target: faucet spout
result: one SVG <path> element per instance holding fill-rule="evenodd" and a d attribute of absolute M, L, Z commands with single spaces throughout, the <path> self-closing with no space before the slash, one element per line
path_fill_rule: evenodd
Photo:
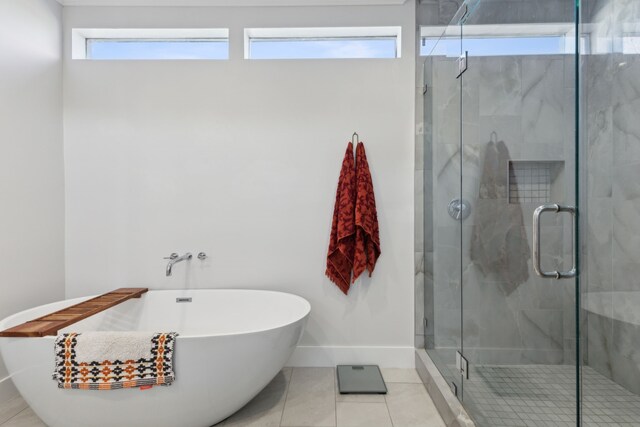
<path fill-rule="evenodd" d="M 173 265 L 182 261 L 189 260 L 193 257 L 191 253 L 185 253 L 184 255 L 175 257 L 170 257 L 166 269 L 166 276 L 168 277 L 172 275 L 172 269 Z"/>

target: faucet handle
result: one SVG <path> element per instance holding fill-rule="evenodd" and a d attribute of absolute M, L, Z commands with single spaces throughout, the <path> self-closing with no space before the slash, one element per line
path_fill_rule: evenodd
<path fill-rule="evenodd" d="M 180 256 L 176 253 L 172 253 L 169 257 L 165 257 L 162 259 L 166 259 L 173 260 L 179 257 Z"/>

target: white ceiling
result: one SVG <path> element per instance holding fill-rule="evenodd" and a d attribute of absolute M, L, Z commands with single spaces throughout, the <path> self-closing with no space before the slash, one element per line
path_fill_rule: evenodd
<path fill-rule="evenodd" d="M 257 6 L 336 6 L 359 5 L 395 5 L 404 4 L 407 0 L 56 0 L 61 4 L 67 6 L 248 6 L 246 7 Z"/>

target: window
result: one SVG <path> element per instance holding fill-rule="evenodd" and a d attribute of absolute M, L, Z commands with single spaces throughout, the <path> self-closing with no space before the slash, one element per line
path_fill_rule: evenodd
<path fill-rule="evenodd" d="M 105 60 L 224 60 L 229 58 L 228 29 L 74 29 L 72 33 L 73 44 L 72 51 L 72 59 Z"/>
<path fill-rule="evenodd" d="M 461 49 L 468 51 L 470 56 L 500 56 L 523 55 L 545 55 L 568 54 L 575 52 L 573 30 L 573 25 L 565 23 L 558 24 L 507 24 L 485 25 L 465 25 L 463 38 L 459 35 L 459 30 L 446 29 L 442 27 L 422 27 L 421 32 L 421 41 L 420 52 L 421 56 L 434 55 L 442 55 L 452 57 L 458 57 L 461 53 Z M 446 30 L 448 34 L 442 34 Z"/>
<path fill-rule="evenodd" d="M 295 28 L 245 29 L 245 59 L 327 59 L 370 58 L 400 58 L 400 27 L 337 27 L 335 28 Z"/>
<path fill-rule="evenodd" d="M 228 42 L 215 39 L 193 39 L 177 40 L 155 39 L 87 39 L 86 59 L 99 60 L 176 60 L 203 59 L 228 59 Z"/>

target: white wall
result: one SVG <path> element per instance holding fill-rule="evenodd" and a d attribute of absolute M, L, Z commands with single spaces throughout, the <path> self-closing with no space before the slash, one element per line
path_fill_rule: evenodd
<path fill-rule="evenodd" d="M 53 0 L 1 0 L 0 5 L 0 185 L 0 193 L 3 202 L 0 211 L 0 270 L 2 277 L 0 288 L 0 318 L 24 309 L 64 298 L 64 186 L 62 121 L 61 6 Z M 0 361 L 0 401 L 4 400 L 13 388 Z"/>
<path fill-rule="evenodd" d="M 415 4 L 411 1 L 402 6 L 257 8 L 65 8 L 65 69 L 66 257 L 67 297 L 99 293 L 120 286 L 147 286 L 151 288 L 258 288 L 288 291 L 309 299 L 313 312 L 300 348 L 290 364 L 326 365 L 338 362 L 372 362 L 390 366 L 413 365 L 413 143 Z M 377 199 L 383 252 L 373 278 L 361 280 L 346 298 L 323 274 L 338 174 L 346 144 L 355 129 L 366 143 Z M 97 62 L 70 60 L 70 30 L 75 27 L 229 27 L 231 36 L 231 60 L 215 62 Z M 403 26 L 402 59 L 390 60 L 325 60 L 243 61 L 243 28 L 278 26 L 352 26 Z M 211 257 L 205 263 L 177 264 L 173 277 L 164 277 L 165 255 L 204 251 Z"/>

